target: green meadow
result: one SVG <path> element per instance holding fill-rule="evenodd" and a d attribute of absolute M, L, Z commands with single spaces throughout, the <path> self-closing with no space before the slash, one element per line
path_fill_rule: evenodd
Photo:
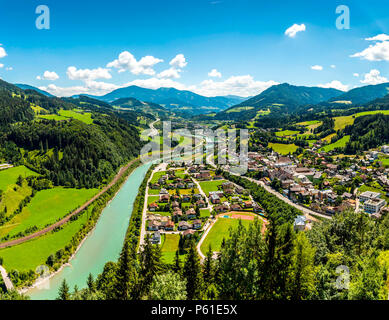
<path fill-rule="evenodd" d="M 274 143 L 270 143 L 269 142 L 268 147 L 273 149 L 276 152 L 283 155 L 286 155 L 290 153 L 294 153 L 298 148 L 295 144 L 284 144 Z"/>
<path fill-rule="evenodd" d="M 218 191 L 219 189 L 218 187 L 223 184 L 227 180 L 216 180 L 212 181 L 206 181 L 200 182 L 201 189 L 203 190 L 207 197 L 208 195 L 209 197 L 209 192 Z"/>
<path fill-rule="evenodd" d="M 328 152 L 333 150 L 337 148 L 344 148 L 349 141 L 350 140 L 350 136 L 344 136 L 344 137 L 340 139 L 334 143 L 327 145 L 320 149 L 320 151 Z"/>
<path fill-rule="evenodd" d="M 13 219 L 3 226 L 0 227 L 0 237 L 3 237 L 7 235 L 13 236 L 25 231 L 27 229 L 35 226 L 39 229 L 43 228 L 47 225 L 54 223 L 79 207 L 95 195 L 98 191 L 98 189 L 74 189 L 59 187 L 56 188 L 39 191 L 32 199 L 30 203 L 24 208 L 20 214 L 16 215 Z"/>
<path fill-rule="evenodd" d="M 228 239 L 230 231 L 230 229 L 236 229 L 241 221 L 244 227 L 248 227 L 248 226 L 252 221 L 248 220 L 244 220 L 228 218 L 219 218 L 215 223 L 205 239 L 202 244 L 200 249 L 204 255 L 208 250 L 210 244 L 213 251 L 220 251 L 223 239 Z"/>
<path fill-rule="evenodd" d="M 21 176 L 24 178 L 28 176 L 36 175 L 40 175 L 24 166 L 17 166 L 19 167 L 14 167 L 9 169 L 1 170 L 0 173 L 0 190 L 6 191 L 6 190 L 8 186 L 16 183 L 18 177 Z"/>
<path fill-rule="evenodd" d="M 47 234 L 27 242 L 8 248 L 0 249 L 0 255 L 3 259 L 6 270 L 17 270 L 22 271 L 35 270 L 37 266 L 43 265 L 51 254 L 55 254 L 59 250 L 65 247 L 72 239 L 75 235 L 86 222 L 87 216 L 86 214 L 82 214 L 77 220 L 67 223 L 63 228 L 58 231 Z"/>

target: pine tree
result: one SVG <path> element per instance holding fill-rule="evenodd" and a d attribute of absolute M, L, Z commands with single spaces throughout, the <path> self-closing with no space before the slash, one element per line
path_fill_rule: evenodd
<path fill-rule="evenodd" d="M 173 271 L 178 274 L 181 274 L 181 262 L 179 256 L 179 250 L 176 250 L 174 262 L 173 267 Z"/>
<path fill-rule="evenodd" d="M 214 270 L 212 257 L 213 255 L 212 249 L 210 244 L 209 247 L 203 266 L 203 274 L 204 284 L 207 286 L 211 285 L 214 281 Z"/>
<path fill-rule="evenodd" d="M 188 254 L 185 263 L 183 270 L 183 276 L 185 280 L 186 278 L 187 284 L 187 294 L 188 300 L 200 299 L 201 297 L 202 280 L 201 273 L 201 269 L 200 260 L 198 255 L 196 249 L 194 241 L 191 241 Z"/>
<path fill-rule="evenodd" d="M 69 287 L 65 279 L 62 282 L 60 289 L 59 287 L 59 291 L 58 295 L 57 300 L 70 300 L 71 296 L 70 297 Z"/>
<path fill-rule="evenodd" d="M 93 276 L 90 272 L 87 280 L 87 284 L 89 292 L 95 292 L 96 288 L 95 283 L 93 277 Z"/>
<path fill-rule="evenodd" d="M 116 281 L 117 283 L 115 287 L 117 299 L 122 300 L 126 300 L 130 299 L 131 295 L 131 280 L 134 280 L 134 274 L 133 276 L 134 268 L 132 258 L 130 254 L 129 244 L 128 241 L 125 241 L 118 263 L 118 269 L 116 277 Z"/>
<path fill-rule="evenodd" d="M 161 253 L 160 249 L 158 245 L 154 245 L 151 243 L 149 235 L 147 235 L 145 240 L 145 244 L 141 252 L 139 257 L 140 261 L 140 276 L 141 280 L 140 291 L 140 298 L 142 298 L 148 291 L 153 279 L 153 277 L 161 271 Z"/>

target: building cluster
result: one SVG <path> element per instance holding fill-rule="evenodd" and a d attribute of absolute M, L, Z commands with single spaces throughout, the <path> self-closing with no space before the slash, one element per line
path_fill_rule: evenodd
<path fill-rule="evenodd" d="M 254 152 L 249 152 L 248 169 L 249 172 L 255 171 L 264 183 L 274 188 L 292 201 L 298 203 L 308 206 L 314 211 L 327 214 L 333 214 L 349 208 L 357 209 L 357 204 L 358 197 L 356 192 L 347 192 L 348 188 L 353 182 L 356 177 L 360 178 L 362 183 L 366 182 L 370 180 L 378 182 L 384 193 L 389 191 L 388 169 L 384 169 L 380 166 L 373 166 L 379 155 L 377 151 L 373 151 L 366 154 L 365 158 L 351 164 L 346 168 L 337 162 L 328 162 L 328 157 L 324 154 L 312 153 L 309 158 L 300 158 L 289 156 L 280 156 L 276 154 L 264 155 Z M 380 211 L 385 207 L 386 203 L 384 199 L 370 199 L 362 204 L 359 208 L 370 214 L 375 214 Z M 388 151 L 383 147 L 382 151 Z"/>

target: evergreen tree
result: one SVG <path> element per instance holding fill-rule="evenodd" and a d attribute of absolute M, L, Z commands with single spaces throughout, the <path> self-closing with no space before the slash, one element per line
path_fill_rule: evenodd
<path fill-rule="evenodd" d="M 70 292 L 69 291 L 69 287 L 65 279 L 62 282 L 61 286 L 60 286 L 58 295 L 57 300 L 70 300 L 71 298 Z"/>
<path fill-rule="evenodd" d="M 192 240 L 190 243 L 188 254 L 186 258 L 185 264 L 183 270 L 183 276 L 187 283 L 186 287 L 187 289 L 187 294 L 188 300 L 200 299 L 201 297 L 202 281 L 200 260 L 196 248 L 194 241 Z"/>

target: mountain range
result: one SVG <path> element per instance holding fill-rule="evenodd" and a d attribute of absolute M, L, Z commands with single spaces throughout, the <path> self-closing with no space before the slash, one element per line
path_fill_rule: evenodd
<path fill-rule="evenodd" d="M 156 103 L 171 110 L 190 113 L 195 115 L 197 114 L 213 112 L 218 112 L 244 101 L 246 98 L 235 96 L 231 96 L 206 97 L 187 90 L 180 90 L 173 88 L 169 88 L 149 89 L 136 86 L 128 86 L 130 87 L 120 88 L 102 96 L 96 96 L 88 95 L 90 97 L 111 103 L 115 100 L 122 98 L 134 98 L 141 101 Z"/>

